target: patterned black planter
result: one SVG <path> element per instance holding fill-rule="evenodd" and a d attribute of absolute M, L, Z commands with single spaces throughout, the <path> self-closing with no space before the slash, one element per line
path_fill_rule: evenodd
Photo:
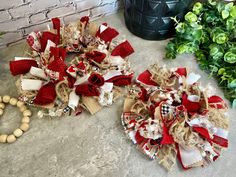
<path fill-rule="evenodd" d="M 162 40 L 173 36 L 174 32 L 174 23 L 170 17 L 176 16 L 178 19 L 182 19 L 189 8 L 193 1 L 194 0 L 124 0 L 125 8 L 124 17 L 125 15 L 125 21 L 126 25 L 131 32 L 136 35 L 142 38 L 150 40 Z"/>

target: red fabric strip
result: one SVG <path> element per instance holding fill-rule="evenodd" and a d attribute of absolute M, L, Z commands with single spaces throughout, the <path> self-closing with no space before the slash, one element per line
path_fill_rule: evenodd
<path fill-rule="evenodd" d="M 211 140 L 208 130 L 202 127 L 191 127 L 194 129 L 192 130 L 198 133 L 207 140 L 209 140 L 207 141 Z"/>
<path fill-rule="evenodd" d="M 55 85 L 51 82 L 41 87 L 35 99 L 34 100 L 34 104 L 37 105 L 42 105 L 40 106 L 51 104 L 49 103 L 53 103 L 56 97 Z"/>
<path fill-rule="evenodd" d="M 228 146 L 228 140 L 216 135 L 214 135 L 212 141 L 213 142 L 223 147 L 227 148 Z"/>
<path fill-rule="evenodd" d="M 185 76 L 186 77 L 187 76 L 187 72 L 186 68 L 178 68 L 175 72 L 177 73 L 181 76 Z"/>
<path fill-rule="evenodd" d="M 37 67 L 38 67 L 37 62 L 34 60 L 19 60 L 17 61 L 10 61 L 9 65 L 10 67 L 11 74 L 14 76 L 21 74 L 25 74 L 29 72 L 29 71 L 32 66 Z"/>
<path fill-rule="evenodd" d="M 187 94 L 183 94 L 182 97 L 182 103 L 185 107 L 189 113 L 195 113 L 200 111 L 201 106 L 200 102 L 193 102 L 188 100 L 188 96 Z"/>
<path fill-rule="evenodd" d="M 81 23 L 85 23 L 85 27 L 89 22 L 89 16 L 83 16 L 80 20 Z"/>
<path fill-rule="evenodd" d="M 59 37 L 59 40 L 60 40 L 60 19 L 59 18 L 52 18 L 52 23 L 53 23 L 53 29 L 56 29 L 57 30 L 57 35 Z M 60 41 L 59 41 L 60 42 Z"/>
<path fill-rule="evenodd" d="M 42 37 L 40 38 L 41 48 L 41 52 L 44 52 L 47 44 L 48 40 L 50 40 L 56 44 L 57 45 L 59 45 L 60 41 L 60 37 L 59 39 L 57 35 L 47 31 L 42 33 Z"/>
<path fill-rule="evenodd" d="M 114 29 L 110 27 L 109 27 L 101 33 L 100 32 L 100 27 L 96 34 L 96 37 L 98 37 L 104 41 L 105 41 L 105 43 L 113 41 L 111 40 L 116 37 L 119 33 L 119 32 Z"/>
<path fill-rule="evenodd" d="M 75 90 L 75 91 L 77 95 L 90 96 L 99 96 L 100 92 L 99 94 L 99 91 L 96 86 L 95 86 L 91 84 L 80 84 L 82 85 L 78 85 Z"/>
<path fill-rule="evenodd" d="M 126 39 L 126 41 L 122 43 L 115 47 L 111 53 L 112 56 L 122 56 L 120 57 L 124 58 L 128 56 L 133 53 L 134 53 L 134 50 L 128 41 Z"/>
<path fill-rule="evenodd" d="M 157 83 L 152 80 L 151 79 L 151 73 L 147 70 L 145 71 L 138 76 L 137 80 L 144 84 L 153 86 L 157 86 Z"/>
<path fill-rule="evenodd" d="M 98 51 L 93 51 L 85 53 L 85 55 L 87 58 L 92 60 L 98 63 L 100 63 L 106 58 L 106 54 Z"/>
<path fill-rule="evenodd" d="M 186 168 L 183 164 L 181 157 L 181 155 L 179 149 L 179 145 L 176 143 L 177 157 L 180 162 L 181 165 L 184 170 L 188 170 L 192 168 L 188 167 Z"/>
<path fill-rule="evenodd" d="M 131 75 L 122 75 L 113 77 L 105 81 L 107 82 L 111 82 L 116 86 L 123 86 L 130 85 L 133 77 L 133 74 L 129 74 Z"/>
<path fill-rule="evenodd" d="M 173 138 L 169 133 L 169 131 L 167 127 L 163 124 L 163 137 L 161 143 L 163 145 L 169 144 L 173 144 L 174 143 L 174 139 Z"/>

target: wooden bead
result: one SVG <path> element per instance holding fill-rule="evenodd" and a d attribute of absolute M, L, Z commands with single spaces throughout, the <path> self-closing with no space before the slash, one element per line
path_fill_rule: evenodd
<path fill-rule="evenodd" d="M 4 112 L 3 109 L 0 109 L 0 116 L 3 115 Z"/>
<path fill-rule="evenodd" d="M 27 109 L 25 105 L 23 105 L 19 108 L 21 112 L 23 112 Z"/>
<path fill-rule="evenodd" d="M 25 110 L 23 113 L 24 118 L 25 117 L 28 117 L 32 115 L 31 111 L 29 110 Z"/>
<path fill-rule="evenodd" d="M 17 137 L 18 137 L 22 136 L 23 132 L 22 130 L 18 128 L 19 129 L 17 129 L 12 133 Z"/>
<path fill-rule="evenodd" d="M 16 141 L 16 137 L 12 134 L 13 135 L 9 135 L 7 138 L 7 142 L 9 143 L 12 143 Z"/>
<path fill-rule="evenodd" d="M 4 103 L 8 103 L 10 100 L 11 99 L 9 95 L 5 95 L 4 97 L 3 95 L 3 101 Z"/>
<path fill-rule="evenodd" d="M 24 102 L 20 101 L 17 102 L 17 107 L 19 107 L 19 108 L 24 105 Z"/>
<path fill-rule="evenodd" d="M 5 104 L 3 103 L 8 103 L 12 105 L 13 106 L 17 106 L 22 113 L 23 113 L 23 117 L 21 121 L 22 122 L 20 127 L 13 131 L 15 132 L 11 133 L 13 134 L 7 135 L 6 134 L 0 135 L 0 143 L 12 143 L 16 141 L 17 137 L 18 137 L 22 136 L 24 132 L 26 132 L 29 128 L 29 126 L 30 118 L 29 118 L 32 114 L 33 113 L 29 110 L 27 108 L 24 103 L 25 102 L 19 101 L 15 98 L 11 98 L 9 95 L 5 95 L 4 97 L 0 96 L 0 117 L 4 112 Z"/>
<path fill-rule="evenodd" d="M 24 123 L 29 123 L 30 122 L 30 118 L 28 117 L 23 117 L 21 122 Z"/>
<path fill-rule="evenodd" d="M 24 131 L 24 132 L 28 130 L 29 128 L 29 124 L 27 123 L 22 123 L 20 127 L 20 129 Z"/>
<path fill-rule="evenodd" d="M 4 134 L 2 135 L 0 135 L 0 143 L 6 143 L 8 135 Z"/>
<path fill-rule="evenodd" d="M 0 109 L 4 109 L 5 108 L 5 104 L 4 103 L 0 103 Z"/>
<path fill-rule="evenodd" d="M 11 105 L 15 106 L 16 105 L 18 100 L 15 98 L 11 98 L 9 102 Z"/>

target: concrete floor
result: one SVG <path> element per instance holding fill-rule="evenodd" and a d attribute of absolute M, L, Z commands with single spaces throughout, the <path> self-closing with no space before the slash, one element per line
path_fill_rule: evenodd
<path fill-rule="evenodd" d="M 94 116 L 91 116 L 85 112 L 79 117 L 65 117 L 53 120 L 37 118 L 35 108 L 29 131 L 13 144 L 0 144 L 0 177 L 104 177 L 154 177 L 165 176 L 198 177 L 203 175 L 206 177 L 233 177 L 236 173 L 236 160 L 235 156 L 236 152 L 236 118 L 235 120 L 236 110 L 230 110 L 231 124 L 229 137 L 230 143 L 229 149 L 223 153 L 221 157 L 213 164 L 205 168 L 197 168 L 187 171 L 183 171 L 179 165 L 176 165 L 173 170 L 169 173 L 156 162 L 150 160 L 140 153 L 126 136 L 121 125 L 120 116 L 122 112 L 123 100 L 121 99 L 115 104 L 109 108 L 104 109 Z M 156 63 L 165 64 L 171 67 L 178 66 L 185 66 L 202 75 L 202 85 L 212 84 L 216 89 L 217 94 L 222 95 L 214 80 L 208 78 L 207 74 L 201 71 L 194 59 L 192 55 L 183 55 L 172 61 L 163 61 L 164 49 L 167 41 L 146 41 L 134 36 L 126 29 L 122 13 L 119 13 L 108 17 L 104 17 L 96 22 L 106 22 L 120 31 L 120 37 L 126 37 L 132 44 L 136 52 L 130 58 L 133 68 L 137 75 L 150 65 Z M 25 42 L 0 50 L 0 95 L 9 94 L 13 96 L 17 96 L 15 84 L 15 79 L 10 74 L 8 67 L 8 61 L 15 56 L 22 56 Z M 0 121 L 0 132 L 4 133 L 12 132 L 18 125 L 20 118 L 17 108 L 12 108 L 7 107 L 5 116 Z"/>

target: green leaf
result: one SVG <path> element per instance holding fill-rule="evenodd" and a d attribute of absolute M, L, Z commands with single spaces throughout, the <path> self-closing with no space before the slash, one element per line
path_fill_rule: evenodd
<path fill-rule="evenodd" d="M 218 72 L 218 67 L 214 65 L 209 65 L 211 69 L 212 74 L 214 72 Z"/>
<path fill-rule="evenodd" d="M 178 33 L 184 33 L 186 31 L 187 25 L 184 23 L 178 23 L 178 24 L 175 28 Z"/>
<path fill-rule="evenodd" d="M 197 21 L 197 17 L 194 13 L 190 12 L 188 12 L 185 16 L 185 20 L 189 22 L 189 23 L 196 22 Z"/>
<path fill-rule="evenodd" d="M 215 6 L 217 4 L 215 0 L 208 0 L 208 3 L 213 6 Z"/>
<path fill-rule="evenodd" d="M 222 14 L 222 18 L 225 19 L 229 16 L 229 12 L 226 10 L 224 10 L 220 13 Z"/>
<path fill-rule="evenodd" d="M 203 4 L 199 2 L 196 2 L 193 7 L 193 12 L 197 15 L 201 14 L 200 13 L 203 9 Z"/>
<path fill-rule="evenodd" d="M 232 108 L 236 108 L 236 99 L 234 99 L 232 103 Z"/>
<path fill-rule="evenodd" d="M 225 10 L 230 11 L 230 10 L 234 5 L 234 3 L 232 2 L 228 3 L 225 5 Z"/>
<path fill-rule="evenodd" d="M 221 13 L 225 8 L 225 4 L 223 2 L 219 2 L 216 4 L 218 12 Z"/>
<path fill-rule="evenodd" d="M 218 71 L 218 75 L 223 75 L 225 71 L 225 68 L 220 68 Z"/>
<path fill-rule="evenodd" d="M 228 84 L 228 88 L 234 88 L 235 90 L 236 86 L 236 79 L 232 81 Z"/>
<path fill-rule="evenodd" d="M 227 51 L 224 56 L 224 61 L 231 64 L 236 63 L 236 50 L 235 49 L 231 49 Z"/>
<path fill-rule="evenodd" d="M 191 24 L 190 22 L 190 26 L 197 30 L 202 29 L 202 25 L 200 25 L 196 22 L 192 22 Z"/>
<path fill-rule="evenodd" d="M 174 41 L 170 41 L 167 45 L 166 48 L 166 53 L 165 57 L 168 59 L 172 59 L 176 58 L 176 47 Z"/>
<path fill-rule="evenodd" d="M 233 6 L 230 10 L 230 16 L 235 17 L 236 17 L 236 6 Z"/>
<path fill-rule="evenodd" d="M 226 26 L 227 30 L 230 30 L 234 29 L 235 22 L 233 18 L 228 18 L 226 22 Z"/>
<path fill-rule="evenodd" d="M 228 36 L 227 32 L 223 32 L 225 31 L 223 30 L 219 27 L 218 27 L 214 29 L 211 34 L 213 42 L 216 42 L 218 44 L 223 44 L 227 42 L 228 40 Z"/>

